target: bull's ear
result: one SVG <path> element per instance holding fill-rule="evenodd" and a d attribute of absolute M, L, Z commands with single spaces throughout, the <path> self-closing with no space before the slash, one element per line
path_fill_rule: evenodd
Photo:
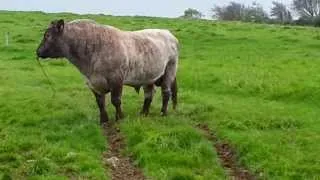
<path fill-rule="evenodd" d="M 64 26 L 64 21 L 65 20 L 62 19 L 58 20 L 57 25 L 58 32 L 63 32 Z"/>
<path fill-rule="evenodd" d="M 59 33 L 63 32 L 64 28 L 64 21 L 65 20 L 61 19 L 57 21 L 55 27 L 57 32 Z"/>

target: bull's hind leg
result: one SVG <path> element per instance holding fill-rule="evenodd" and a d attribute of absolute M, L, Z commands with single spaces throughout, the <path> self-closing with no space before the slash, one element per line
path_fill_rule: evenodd
<path fill-rule="evenodd" d="M 163 116 L 167 115 L 168 101 L 169 103 L 171 93 L 170 86 L 169 89 L 167 85 L 162 85 L 161 89 L 162 91 L 162 102 L 161 115 L 163 115 Z"/>
<path fill-rule="evenodd" d="M 111 90 L 111 101 L 114 106 L 116 110 L 116 120 L 122 119 L 124 117 L 121 106 L 121 102 L 122 90 L 123 86 L 121 85 L 118 85 L 114 86 Z"/>
<path fill-rule="evenodd" d="M 165 116 L 166 114 L 167 116 L 168 103 L 172 94 L 172 86 L 174 82 L 176 75 L 176 62 L 177 61 L 173 60 L 168 63 L 166 68 L 165 73 L 162 78 L 161 86 L 162 94 L 162 103 L 161 114 Z"/>
<path fill-rule="evenodd" d="M 178 100 L 177 94 L 178 92 L 177 82 L 176 78 L 175 78 L 171 86 L 172 96 L 173 109 L 175 110 L 177 106 Z"/>
<path fill-rule="evenodd" d="M 100 123 L 102 124 L 107 122 L 108 120 L 108 115 L 106 110 L 105 109 L 105 94 L 101 95 L 93 91 L 92 92 L 94 93 L 98 107 L 99 107 L 100 115 Z"/>
<path fill-rule="evenodd" d="M 147 85 L 143 87 L 144 89 L 144 102 L 141 112 L 141 114 L 146 115 L 150 114 L 149 113 L 150 106 L 153 98 L 154 92 L 154 86 L 152 83 L 151 85 Z"/>

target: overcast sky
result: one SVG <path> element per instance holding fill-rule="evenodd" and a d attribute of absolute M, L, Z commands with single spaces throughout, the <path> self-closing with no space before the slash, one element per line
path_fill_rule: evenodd
<path fill-rule="evenodd" d="M 215 5 L 219 5 L 226 4 L 230 1 L 226 0 L 114 0 L 110 1 L 106 0 L 0 0 L 0 10 L 17 10 L 30 11 L 59 12 L 70 12 L 83 14 L 86 13 L 94 14 L 99 13 L 115 15 L 140 15 L 149 16 L 172 17 L 176 17 L 182 15 L 184 10 L 187 8 L 195 8 L 199 10 L 207 16 L 211 16 L 210 9 Z M 272 0 L 255 0 L 264 6 L 266 10 L 270 9 Z M 243 3 L 247 4 L 251 4 L 253 0 L 234 0 L 234 1 Z M 277 0 L 280 2 L 287 2 L 290 0 Z"/>

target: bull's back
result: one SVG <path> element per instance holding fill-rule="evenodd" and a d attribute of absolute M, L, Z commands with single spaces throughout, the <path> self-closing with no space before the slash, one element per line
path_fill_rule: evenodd
<path fill-rule="evenodd" d="M 171 53 L 173 54 L 178 53 L 178 48 L 179 44 L 178 40 L 169 30 L 163 29 L 144 29 L 146 30 L 135 31 L 136 33 L 145 35 L 146 36 L 152 39 L 154 39 L 162 41 L 166 43 L 166 47 L 168 48 L 172 48 L 169 50 L 173 51 Z"/>
<path fill-rule="evenodd" d="M 129 65 L 129 69 L 125 79 L 125 83 L 129 85 L 139 85 L 152 83 L 162 76 L 169 61 L 171 57 L 176 55 L 177 47 L 177 42 L 174 36 L 170 32 L 165 30 L 151 29 L 136 31 L 128 33 L 124 45 L 126 49 L 127 53 L 127 60 Z"/>

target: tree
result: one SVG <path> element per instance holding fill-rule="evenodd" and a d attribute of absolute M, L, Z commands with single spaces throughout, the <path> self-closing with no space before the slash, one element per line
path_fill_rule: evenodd
<path fill-rule="evenodd" d="M 259 23 L 267 22 L 269 19 L 268 15 L 261 5 L 255 2 L 254 1 L 252 5 L 245 8 L 244 14 L 245 16 L 243 17 L 244 21 L 254 22 Z"/>
<path fill-rule="evenodd" d="M 180 17 L 183 17 L 181 18 L 194 19 L 200 19 L 205 16 L 199 11 L 195 9 L 189 8 L 184 11 L 184 15 Z"/>
<path fill-rule="evenodd" d="M 230 2 L 230 4 L 226 6 L 223 7 L 215 6 L 212 10 L 214 14 L 213 17 L 218 19 L 220 20 L 237 21 L 241 20 L 242 14 L 245 8 L 243 4 L 238 3 L 234 2 Z"/>
<path fill-rule="evenodd" d="M 300 18 L 309 19 L 313 19 L 315 17 L 319 16 L 320 12 L 320 0 L 294 0 L 293 3 L 294 8 L 296 11 L 300 16 Z"/>
<path fill-rule="evenodd" d="M 292 22 L 292 17 L 291 13 L 284 4 L 279 2 L 274 1 L 272 2 L 273 6 L 271 10 L 271 16 L 273 17 L 279 22 L 283 24 L 289 23 Z"/>
<path fill-rule="evenodd" d="M 266 22 L 268 19 L 268 15 L 264 10 L 260 4 L 254 2 L 251 6 L 246 6 L 242 4 L 234 2 L 230 2 L 229 5 L 221 7 L 217 6 L 215 6 L 212 10 L 214 14 L 213 17 L 216 18 L 220 20 L 238 21 L 255 22 Z"/>

